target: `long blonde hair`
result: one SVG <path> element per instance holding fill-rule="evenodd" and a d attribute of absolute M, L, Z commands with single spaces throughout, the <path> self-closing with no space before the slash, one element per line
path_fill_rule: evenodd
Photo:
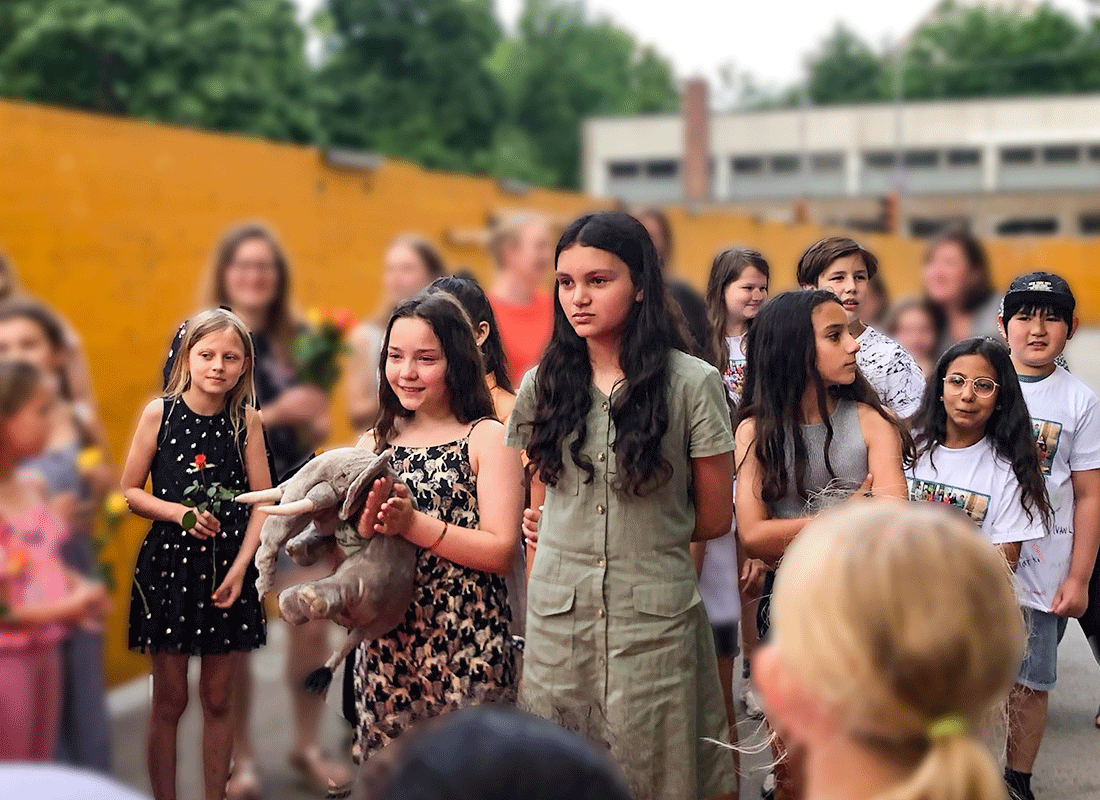
<path fill-rule="evenodd" d="M 236 385 L 231 388 L 226 397 L 226 407 L 233 427 L 235 440 L 240 450 L 241 435 L 246 425 L 246 407 L 255 407 L 254 371 L 255 359 L 251 336 L 243 321 L 235 314 L 225 309 L 217 308 L 200 313 L 186 322 L 179 350 L 173 362 L 165 393 L 166 397 L 174 404 L 191 385 L 191 378 L 189 370 L 189 355 L 192 348 L 205 336 L 230 328 L 236 331 L 241 341 L 245 356 L 245 369 Z"/>
<path fill-rule="evenodd" d="M 291 271 L 289 259 L 276 234 L 262 222 L 253 221 L 243 223 L 229 230 L 216 245 L 200 304 L 208 308 L 231 305 L 225 286 L 225 275 L 241 245 L 247 241 L 258 240 L 266 242 L 271 249 L 278 279 L 275 297 L 263 322 L 263 329 L 255 332 L 268 335 L 284 357 L 290 358 L 290 349 L 299 322 L 290 301 L 291 281 Z"/>
<path fill-rule="evenodd" d="M 987 800 L 1007 797 L 1003 779 L 986 745 L 975 734 L 993 718 L 1016 677 L 1025 644 L 1024 626 L 1006 561 L 972 523 L 960 514 L 935 506 L 883 500 L 832 509 L 806 526 L 788 550 L 777 576 L 771 611 L 771 644 L 806 686 L 844 714 L 849 737 L 912 769 L 907 779 L 881 797 L 893 800 Z M 945 718 L 966 728 L 949 735 L 931 735 L 932 723 Z"/>

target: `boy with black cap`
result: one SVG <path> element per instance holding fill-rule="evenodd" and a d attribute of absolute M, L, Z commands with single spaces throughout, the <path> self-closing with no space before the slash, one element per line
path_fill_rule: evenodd
<path fill-rule="evenodd" d="M 1010 350 L 1031 417 L 1054 516 L 1051 532 L 1043 538 L 1023 543 L 1016 573 L 1018 594 L 1030 624 L 1027 651 L 1016 684 L 1009 698 L 1009 730 L 1005 779 L 1011 794 L 1019 800 L 1034 800 L 1029 782 L 1046 723 L 1048 695 L 1056 680 L 1057 649 L 1069 617 L 1082 617 L 1089 604 L 1089 586 L 1100 541 L 1100 405 L 1092 391 L 1056 362 L 1077 327 L 1075 299 L 1066 281 L 1052 273 L 1036 272 L 1014 279 L 1002 302 L 999 324 Z"/>

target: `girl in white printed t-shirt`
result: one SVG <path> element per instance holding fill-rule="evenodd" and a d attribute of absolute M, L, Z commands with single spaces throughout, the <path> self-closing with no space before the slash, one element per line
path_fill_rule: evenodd
<path fill-rule="evenodd" d="M 1019 557 L 1022 543 L 1047 535 L 1052 514 L 1027 408 L 1007 347 L 993 340 L 972 338 L 953 346 L 940 358 L 913 422 L 916 433 L 917 459 L 908 472 L 910 500 L 943 503 L 966 513 L 1003 553 L 1014 570 Z"/>

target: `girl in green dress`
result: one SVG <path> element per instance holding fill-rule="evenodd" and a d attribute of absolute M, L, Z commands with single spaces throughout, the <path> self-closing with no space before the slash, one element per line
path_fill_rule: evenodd
<path fill-rule="evenodd" d="M 637 799 L 733 798 L 737 782 L 729 751 L 712 740 L 727 741 L 726 722 L 711 631 L 698 591 L 690 544 L 726 534 L 732 521 L 732 434 L 722 378 L 714 367 L 687 354 L 672 324 L 655 249 L 642 224 L 624 213 L 602 212 L 580 218 L 567 228 L 556 247 L 555 331 L 540 365 L 525 376 L 509 424 L 506 443 L 526 450 L 534 483 L 524 525 L 529 545 L 527 640 L 519 701 L 527 709 L 584 733 L 608 748 L 623 770 Z"/>

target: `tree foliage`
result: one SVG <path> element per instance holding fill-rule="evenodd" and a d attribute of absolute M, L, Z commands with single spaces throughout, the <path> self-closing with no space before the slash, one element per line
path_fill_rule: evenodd
<path fill-rule="evenodd" d="M 220 130 L 237 131 L 283 140 L 310 141 L 318 136 L 309 69 L 304 55 L 304 34 L 295 18 L 292 0 L 9 0 L 0 13 L 0 95 Z"/>
<path fill-rule="evenodd" d="M 808 83 L 807 88 L 809 99 L 816 104 L 831 104 L 841 102 L 870 102 L 884 99 L 888 94 L 886 66 L 865 41 L 844 24 L 838 23 L 831 35 L 824 41 L 819 51 L 807 60 Z"/>

